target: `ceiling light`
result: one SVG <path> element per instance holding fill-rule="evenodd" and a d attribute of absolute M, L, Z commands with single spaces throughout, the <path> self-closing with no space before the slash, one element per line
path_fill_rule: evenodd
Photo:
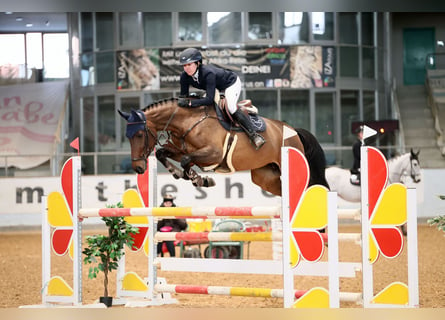
<path fill-rule="evenodd" d="M 18 17 L 14 20 L 21 22 L 19 21 L 23 21 L 23 18 L 21 17 Z"/>
<path fill-rule="evenodd" d="M 26 27 L 31 27 L 34 25 L 32 23 L 28 23 L 27 22 Z"/>

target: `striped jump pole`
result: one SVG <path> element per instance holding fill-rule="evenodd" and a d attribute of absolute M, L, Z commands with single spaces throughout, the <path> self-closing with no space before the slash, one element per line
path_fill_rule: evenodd
<path fill-rule="evenodd" d="M 112 217 L 123 216 L 127 217 L 134 216 L 171 217 L 196 218 L 213 218 L 218 219 L 222 217 L 227 218 L 242 218 L 246 217 L 265 218 L 280 218 L 281 207 L 277 206 L 239 207 L 212 207 L 152 207 L 130 208 L 83 208 L 79 210 L 79 216 L 83 218 L 94 217 Z"/>
<path fill-rule="evenodd" d="M 159 232 L 155 234 L 155 241 L 209 241 L 213 242 L 224 241 L 245 241 L 243 242 L 252 241 L 261 241 L 265 242 L 276 241 L 281 241 L 282 237 L 282 233 L 278 232 Z M 360 244 L 361 242 L 361 234 L 357 233 L 338 233 L 338 241 L 348 241 Z M 328 234 L 324 233 L 320 235 L 326 244 L 328 241 Z"/>
<path fill-rule="evenodd" d="M 237 296 L 250 297 L 279 298 L 284 298 L 284 290 L 282 289 L 261 288 L 249 287 L 237 287 L 215 286 L 178 285 L 172 284 L 160 284 L 155 286 L 155 290 L 159 293 L 192 294 L 211 295 Z M 346 302 L 353 302 L 360 303 L 362 299 L 361 293 L 342 292 L 340 295 L 340 300 Z M 299 299 L 312 292 L 315 290 L 324 291 L 325 289 L 318 287 L 316 287 L 309 290 L 294 290 L 293 295 L 295 299 Z"/>

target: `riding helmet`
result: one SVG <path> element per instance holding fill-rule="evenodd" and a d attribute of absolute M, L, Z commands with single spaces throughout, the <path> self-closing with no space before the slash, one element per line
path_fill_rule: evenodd
<path fill-rule="evenodd" d="M 175 198 L 172 194 L 168 193 L 167 193 L 163 195 L 163 201 L 172 201 L 172 203 Z"/>
<path fill-rule="evenodd" d="M 200 51 L 194 48 L 188 48 L 181 52 L 179 59 L 180 64 L 183 65 L 188 64 L 194 62 L 198 62 L 196 61 L 202 62 L 202 56 Z"/>

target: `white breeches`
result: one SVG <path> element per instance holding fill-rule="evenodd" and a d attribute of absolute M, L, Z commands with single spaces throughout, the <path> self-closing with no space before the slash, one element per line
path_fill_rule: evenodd
<path fill-rule="evenodd" d="M 225 90 L 225 97 L 228 109 L 231 115 L 232 114 L 237 110 L 237 105 L 239 98 L 241 90 L 241 82 L 239 77 L 238 76 L 236 82 Z"/>

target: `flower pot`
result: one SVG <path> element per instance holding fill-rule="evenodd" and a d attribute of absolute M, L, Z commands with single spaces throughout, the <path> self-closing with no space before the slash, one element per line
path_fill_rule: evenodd
<path fill-rule="evenodd" d="M 99 302 L 104 304 L 108 307 L 111 307 L 112 305 L 112 303 L 113 297 L 100 297 Z"/>

